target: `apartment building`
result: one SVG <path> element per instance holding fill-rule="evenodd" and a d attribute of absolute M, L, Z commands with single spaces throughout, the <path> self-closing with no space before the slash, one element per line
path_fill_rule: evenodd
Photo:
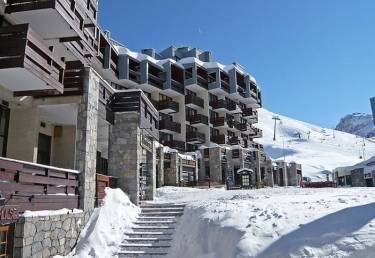
<path fill-rule="evenodd" d="M 194 184 L 206 179 L 218 183 L 224 183 L 229 178 L 235 180 L 237 170 L 246 167 L 254 172 L 254 185 L 262 180 L 267 162 L 262 162 L 263 150 L 253 139 L 262 137 L 262 132 L 254 126 L 257 120 L 257 110 L 261 105 L 261 94 L 255 80 L 238 64 L 223 65 L 212 60 L 211 53 L 193 48 L 179 48 L 171 47 L 159 53 L 149 48 L 135 54 L 111 39 L 109 33 L 100 29 L 98 23 L 98 0 L 36 0 L 32 1 L 16 0 L 0 1 L 0 204 L 3 211 L 0 218 L 1 238 L 18 240 L 3 244 L 8 247 L 0 250 L 0 256 L 13 254 L 17 257 L 48 257 L 58 254 L 67 254 L 75 244 L 77 237 L 104 193 L 104 187 L 110 186 L 113 181 L 128 194 L 134 203 L 153 198 L 156 187 L 167 183 L 179 185 L 183 182 Z M 53 210 L 62 208 L 82 208 L 82 213 L 51 216 L 37 216 L 31 219 L 18 219 L 24 210 Z M 44 244 L 39 232 L 30 231 L 35 224 L 59 221 L 63 224 L 67 220 L 71 225 L 68 231 L 59 228 L 47 230 L 51 238 Z M 168 155 L 167 147 L 178 152 Z M 164 157 L 162 163 L 158 162 L 158 153 Z M 58 230 L 59 240 L 52 238 Z M 33 241 L 24 241 L 26 237 L 33 237 Z M 157 151 L 163 145 L 163 151 Z M 11 247 L 11 242 L 18 243 Z M 211 160 L 218 163 L 210 164 Z"/>
<path fill-rule="evenodd" d="M 170 47 L 157 54 L 154 49 L 144 49 L 139 53 L 133 52 L 121 46 L 115 46 L 119 54 L 119 79 L 116 83 L 118 88 L 135 88 L 142 89 L 159 111 L 159 143 L 182 152 L 200 152 L 198 179 L 202 180 L 209 179 L 217 183 L 225 183 L 226 178 L 247 165 L 246 158 L 258 156 L 253 152 L 262 152 L 260 145 L 255 143 L 254 139 L 262 137 L 262 131 L 254 126 L 257 122 L 257 108 L 261 107 L 261 93 L 255 79 L 245 71 L 243 67 L 236 63 L 225 65 L 213 61 L 211 52 L 188 47 Z M 232 156 L 227 154 L 231 148 L 241 149 L 247 155 L 241 155 L 241 161 L 235 162 L 229 162 L 230 166 L 223 164 Z M 257 166 L 252 167 L 257 175 L 257 181 L 261 182 L 259 162 Z"/>

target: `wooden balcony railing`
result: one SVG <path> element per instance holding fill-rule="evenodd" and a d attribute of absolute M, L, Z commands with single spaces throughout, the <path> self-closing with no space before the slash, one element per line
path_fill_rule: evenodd
<path fill-rule="evenodd" d="M 179 104 L 177 102 L 170 100 L 163 100 L 158 102 L 157 101 L 156 106 L 158 111 L 168 110 L 172 110 L 174 112 L 179 112 Z"/>
<path fill-rule="evenodd" d="M 204 133 L 196 132 L 187 132 L 186 135 L 186 141 L 189 142 L 193 142 L 204 143 L 205 141 L 205 135 Z"/>
<path fill-rule="evenodd" d="M 0 193 L 1 197 L 5 198 L 6 205 L 10 205 L 14 206 L 18 212 L 22 212 L 26 210 L 55 210 L 63 208 L 67 208 L 71 209 L 79 207 L 78 189 L 79 183 L 79 173 L 78 171 L 47 166 L 16 160 L 4 158 L 0 158 Z"/>
<path fill-rule="evenodd" d="M 171 141 L 162 141 L 162 144 L 169 147 L 173 149 L 179 150 L 184 152 L 185 150 L 185 142 L 181 141 L 173 140 L 169 140 Z"/>
<path fill-rule="evenodd" d="M 235 128 L 241 131 L 246 131 L 247 129 L 247 123 L 242 123 L 236 122 L 235 124 Z"/>
<path fill-rule="evenodd" d="M 112 188 L 116 188 L 117 186 L 117 184 L 118 178 L 106 175 L 96 173 L 96 193 L 95 198 L 96 196 L 95 205 L 95 206 L 99 207 L 101 203 L 105 196 L 105 188 L 107 187 Z"/>
<path fill-rule="evenodd" d="M 231 136 L 233 137 L 228 137 L 228 143 L 232 145 L 236 145 L 239 144 L 240 141 L 238 136 Z"/>
<path fill-rule="evenodd" d="M 60 58 L 55 55 L 51 49 L 47 47 L 43 40 L 32 30 L 28 24 L 22 24 L 5 27 L 0 27 L 0 69 L 5 69 L 20 68 L 31 73 L 34 78 L 40 79 L 36 81 L 29 81 L 19 86 L 19 80 L 6 80 L 9 82 L 2 84 L 6 87 L 10 87 L 16 91 L 20 91 L 20 94 L 16 94 L 14 95 L 31 94 L 31 91 L 40 90 L 48 91 L 55 94 L 63 93 L 64 89 L 63 82 L 65 64 Z M 38 85 L 38 81 L 43 81 L 45 85 Z M 26 79 L 27 74 L 19 74 L 19 76 L 24 76 Z M 0 77 L 0 83 L 2 78 L 6 79 L 6 75 Z"/>
<path fill-rule="evenodd" d="M 204 106 L 204 100 L 201 98 L 197 96 L 193 95 L 186 95 L 185 98 L 185 104 L 192 104 L 199 107 L 203 108 Z"/>
<path fill-rule="evenodd" d="M 218 144 L 225 144 L 226 142 L 226 140 L 225 135 L 214 135 L 216 136 L 211 136 L 211 141 Z"/>
<path fill-rule="evenodd" d="M 210 121 L 213 125 L 215 127 L 224 126 L 226 121 L 226 118 L 224 117 L 218 117 L 214 118 L 211 118 L 211 121 Z"/>
<path fill-rule="evenodd" d="M 200 114 L 196 114 L 196 115 L 187 116 L 187 120 L 191 123 L 190 124 L 194 125 L 201 124 L 208 125 L 208 117 L 204 115 Z"/>
<path fill-rule="evenodd" d="M 181 124 L 173 121 L 165 120 L 167 119 L 163 119 L 159 121 L 159 130 L 167 130 L 172 132 L 181 133 Z"/>

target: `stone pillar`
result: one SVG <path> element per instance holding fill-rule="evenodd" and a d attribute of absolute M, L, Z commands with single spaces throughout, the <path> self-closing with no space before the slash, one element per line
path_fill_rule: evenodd
<path fill-rule="evenodd" d="M 157 174 L 158 186 L 160 187 L 164 186 L 164 154 L 163 149 L 164 148 L 160 147 L 156 150 L 158 153 L 159 157 L 159 161 L 157 165 L 158 169 L 158 176 Z"/>
<path fill-rule="evenodd" d="M 156 150 L 155 143 L 152 139 L 152 152 L 147 151 L 147 158 L 149 174 L 147 185 L 146 194 L 146 199 L 149 200 L 153 200 L 156 193 Z"/>
<path fill-rule="evenodd" d="M 75 169 L 81 172 L 80 177 L 80 207 L 85 210 L 90 210 L 94 209 L 96 181 L 96 163 L 97 141 L 98 112 L 99 98 L 99 78 L 93 70 L 87 69 L 85 76 L 83 88 L 83 94 L 78 107 L 76 140 L 75 163 Z"/>
<path fill-rule="evenodd" d="M 109 145 L 109 150 L 108 171 L 109 175 L 114 176 L 119 178 L 118 183 L 119 188 L 120 188 L 127 193 L 134 204 L 138 205 L 139 201 L 140 188 L 139 184 L 140 180 L 140 161 L 142 156 L 142 152 L 140 144 L 139 113 L 137 112 L 117 112 L 114 114 L 115 118 L 114 125 L 110 128 Z"/>
<path fill-rule="evenodd" d="M 259 186 L 261 181 L 261 177 L 260 162 L 261 154 L 259 150 L 257 150 L 256 153 L 256 159 L 254 171 L 256 179 L 256 184 L 257 188 Z"/>
<path fill-rule="evenodd" d="M 177 152 L 173 152 L 172 154 L 171 152 L 170 167 L 170 168 L 166 170 L 165 169 L 164 177 L 165 185 L 172 186 L 178 186 L 180 178 L 179 177 L 179 169 L 178 171 L 179 165 L 178 158 L 178 154 Z"/>
<path fill-rule="evenodd" d="M 222 183 L 222 179 L 221 160 L 221 149 L 220 147 L 216 147 L 214 148 L 210 148 L 209 151 L 209 158 L 210 176 L 210 180 L 213 182 Z"/>

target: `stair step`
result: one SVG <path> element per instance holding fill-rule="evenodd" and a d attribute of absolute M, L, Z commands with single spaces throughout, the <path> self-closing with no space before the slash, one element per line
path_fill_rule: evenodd
<path fill-rule="evenodd" d="M 152 212 L 168 212 L 166 211 L 175 212 L 183 212 L 184 208 L 182 208 L 176 207 L 178 208 L 173 207 L 157 208 L 152 208 L 146 207 L 148 208 L 143 208 L 142 207 L 141 212 L 145 213 Z"/>
<path fill-rule="evenodd" d="M 153 243 L 155 244 L 124 244 L 120 245 L 120 250 L 125 251 L 145 251 L 150 252 L 162 250 L 165 251 L 170 248 L 170 245 L 162 244 L 157 244 Z"/>
<path fill-rule="evenodd" d="M 155 208 L 162 207 L 160 208 L 170 207 L 174 208 L 175 207 L 183 208 L 187 205 L 183 204 L 179 204 L 163 203 L 150 203 L 152 204 L 145 203 L 141 203 L 140 207 L 143 208 Z"/>
<path fill-rule="evenodd" d="M 156 212 L 152 211 L 154 212 L 141 213 L 140 215 L 141 217 L 148 216 L 182 216 L 183 214 L 183 212 L 170 212 L 172 211 L 164 212 L 159 212 L 161 211 Z"/>
<path fill-rule="evenodd" d="M 157 220 L 151 221 L 153 220 L 149 221 L 140 221 L 134 222 L 134 224 L 139 225 L 153 225 L 157 226 L 166 225 L 172 225 L 176 224 L 176 221 L 170 220 L 169 221 Z"/>
<path fill-rule="evenodd" d="M 143 251 L 145 250 L 135 251 L 127 251 L 121 250 L 118 252 L 118 256 L 121 257 L 145 257 L 143 258 L 149 257 L 153 257 L 158 256 L 162 257 L 168 254 L 169 253 L 165 250 L 159 250 L 155 249 L 157 250 L 149 250 Z"/>
<path fill-rule="evenodd" d="M 145 242 L 168 242 L 174 240 L 171 238 L 165 238 L 149 237 L 145 237 L 137 238 L 139 237 L 135 237 L 133 238 L 125 238 L 124 241 L 129 242 L 140 242 L 138 243 Z"/>
<path fill-rule="evenodd" d="M 137 218 L 137 221 L 153 221 L 158 220 L 175 221 L 176 223 L 176 217 L 174 216 L 148 216 L 144 215 L 146 216 L 141 216 Z"/>
<path fill-rule="evenodd" d="M 167 239 L 166 238 L 170 239 L 173 234 L 172 232 L 132 232 L 130 233 L 126 233 L 125 236 L 130 237 L 128 238 L 133 237 L 139 238 L 148 237 L 155 237 Z"/>
<path fill-rule="evenodd" d="M 140 226 L 132 227 L 133 230 L 144 229 L 162 229 L 160 230 L 165 229 L 175 229 L 175 227 L 171 226 L 153 226 L 155 225 L 151 226 L 142 226 L 144 225 Z"/>

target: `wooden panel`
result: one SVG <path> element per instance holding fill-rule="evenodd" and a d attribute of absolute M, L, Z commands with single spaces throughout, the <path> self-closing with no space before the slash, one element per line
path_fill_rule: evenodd
<path fill-rule="evenodd" d="M 31 183 L 42 184 L 59 185 L 74 186 L 78 186 L 78 182 L 73 180 L 64 179 L 52 178 L 40 176 L 36 176 L 25 174 L 23 174 L 23 173 L 19 175 L 19 182 L 22 183 Z"/>

